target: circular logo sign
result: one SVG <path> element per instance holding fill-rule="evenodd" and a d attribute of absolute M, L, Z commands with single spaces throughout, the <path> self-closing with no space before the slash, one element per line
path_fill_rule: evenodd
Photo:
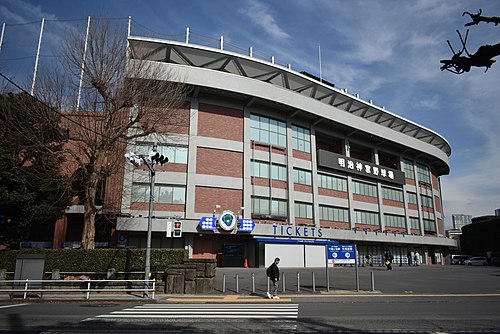
<path fill-rule="evenodd" d="M 225 210 L 227 211 L 223 211 L 219 217 L 219 225 L 222 229 L 226 231 L 230 231 L 234 229 L 237 223 L 236 218 L 233 212 L 229 210 Z"/>

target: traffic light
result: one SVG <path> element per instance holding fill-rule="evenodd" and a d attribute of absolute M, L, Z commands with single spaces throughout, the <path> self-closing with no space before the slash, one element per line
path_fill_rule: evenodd
<path fill-rule="evenodd" d="M 133 165 L 137 167 L 141 165 L 142 163 L 142 162 L 141 158 L 134 153 L 130 152 L 131 153 L 126 153 L 125 156 Z"/>
<path fill-rule="evenodd" d="M 182 222 L 178 220 L 174 222 L 173 235 L 173 237 L 182 237 Z"/>
<path fill-rule="evenodd" d="M 150 151 L 148 155 L 148 160 L 152 163 L 158 163 L 161 165 L 169 161 L 168 157 L 166 157 L 157 152 L 153 151 Z"/>

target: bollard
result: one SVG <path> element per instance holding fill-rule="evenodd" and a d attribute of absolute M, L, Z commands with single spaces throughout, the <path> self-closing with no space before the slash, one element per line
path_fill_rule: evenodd
<path fill-rule="evenodd" d="M 222 292 L 225 293 L 226 289 L 226 276 L 227 275 L 223 274 L 222 287 Z"/>
<path fill-rule="evenodd" d="M 297 292 L 300 292 L 300 274 L 301 273 L 297 272 Z"/>
<path fill-rule="evenodd" d="M 285 292 L 286 290 L 285 278 L 285 274 L 283 271 L 282 276 L 282 292 Z"/>
<path fill-rule="evenodd" d="M 313 292 L 316 292 L 315 279 L 315 273 L 313 270 L 312 275 L 312 286 Z"/>
<path fill-rule="evenodd" d="M 252 273 L 252 293 L 255 293 L 255 275 L 256 274 Z"/>
<path fill-rule="evenodd" d="M 267 279 L 267 292 L 270 292 L 270 279 Z"/>
<path fill-rule="evenodd" d="M 371 291 L 374 292 L 375 290 L 375 285 L 374 272 L 370 272 L 371 276 Z"/>
<path fill-rule="evenodd" d="M 236 274 L 236 293 L 239 293 L 239 276 L 240 275 Z"/>

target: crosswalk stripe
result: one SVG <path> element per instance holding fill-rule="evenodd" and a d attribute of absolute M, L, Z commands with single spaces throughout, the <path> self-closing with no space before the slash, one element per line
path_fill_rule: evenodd
<path fill-rule="evenodd" d="M 267 305 L 265 304 L 258 305 L 254 304 L 228 304 L 224 305 L 218 304 L 187 304 L 179 305 L 175 304 L 169 305 L 164 305 L 152 304 L 150 305 L 143 305 L 112 312 L 109 314 L 95 316 L 96 318 L 103 319 L 115 319 L 120 318 L 124 319 L 129 318 L 134 319 L 141 318 L 168 319 L 191 318 L 226 319 L 256 318 L 257 319 L 298 319 L 298 304 Z"/>

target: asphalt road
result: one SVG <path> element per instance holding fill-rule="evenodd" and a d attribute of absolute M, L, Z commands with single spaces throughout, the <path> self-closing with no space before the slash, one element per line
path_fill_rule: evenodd
<path fill-rule="evenodd" d="M 331 291 L 326 291 L 325 269 L 315 271 L 316 292 L 312 292 L 311 272 L 306 269 L 285 269 L 286 288 L 279 301 L 264 299 L 267 283 L 264 269 L 218 269 L 216 282 L 217 290 L 214 294 L 203 296 L 179 296 L 158 294 L 156 301 L 132 298 L 127 301 L 108 296 L 88 302 L 66 299 L 60 300 L 14 300 L 0 299 L 0 333 L 229 333 L 451 333 L 500 333 L 500 267 L 423 266 L 419 267 L 396 267 L 390 272 L 378 267 L 359 268 L 360 292 L 356 291 L 355 272 L 353 267 L 336 268 L 330 271 Z M 370 292 L 370 275 L 374 272 L 376 292 Z M 222 294 L 222 279 L 226 276 L 226 291 Z M 297 271 L 300 275 L 300 291 L 297 293 Z M 239 280 L 238 294 L 235 293 L 236 274 Z M 252 280 L 256 291 L 252 294 Z"/>

